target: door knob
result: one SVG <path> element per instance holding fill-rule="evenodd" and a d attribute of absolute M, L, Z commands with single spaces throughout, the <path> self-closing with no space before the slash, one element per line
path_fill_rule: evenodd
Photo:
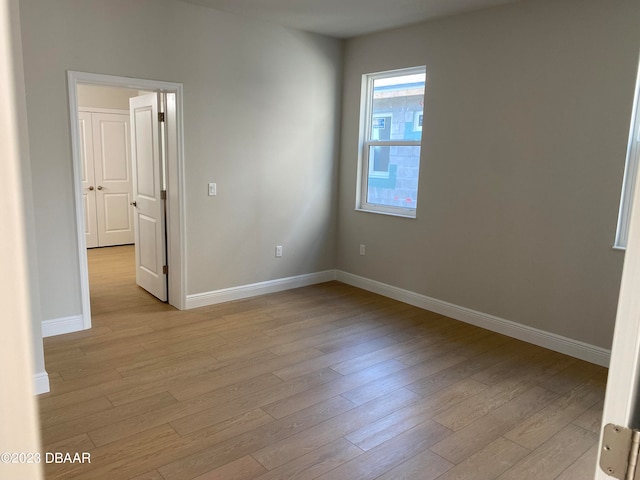
<path fill-rule="evenodd" d="M 103 190 L 103 187 L 102 186 L 98 186 L 97 189 L 99 190 Z"/>
<path fill-rule="evenodd" d="M 135 206 L 133 207 L 137 207 L 137 202 L 135 201 L 131 202 L 130 201 L 130 205 Z"/>
<path fill-rule="evenodd" d="M 88 190 L 93 191 L 94 189 L 94 187 L 93 186 L 89 186 L 88 189 Z"/>

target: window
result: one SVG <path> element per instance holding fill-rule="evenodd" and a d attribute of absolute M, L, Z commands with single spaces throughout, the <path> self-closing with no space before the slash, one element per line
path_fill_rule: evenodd
<path fill-rule="evenodd" d="M 422 133 L 424 96 L 426 74 L 424 66 L 372 74 L 363 76 L 363 100 L 361 120 L 361 135 L 360 172 L 357 209 L 373 212 L 390 214 L 415 218 L 416 214 Z"/>
<path fill-rule="evenodd" d="M 638 107 L 638 94 L 636 94 L 636 102 L 627 151 L 627 157 L 624 176 L 616 234 L 614 248 L 623 250 L 626 249 L 631 215 L 631 208 L 634 194 L 636 179 L 638 174 L 640 151 L 640 110 Z M 640 76 L 637 89 L 640 90 Z"/>

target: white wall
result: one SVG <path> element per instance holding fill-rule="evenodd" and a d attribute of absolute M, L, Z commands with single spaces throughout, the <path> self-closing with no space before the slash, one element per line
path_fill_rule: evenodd
<path fill-rule="evenodd" d="M 640 3 L 635 0 L 539 0 L 522 2 L 349 40 L 346 44 L 339 212 L 339 269 L 443 301 L 604 348 L 610 348 L 624 253 L 612 250 L 632 106 L 640 40 Z M 361 74 L 417 65 L 428 67 L 417 220 L 355 212 Z M 359 256 L 358 245 L 366 244 L 366 256 Z"/>
<path fill-rule="evenodd" d="M 8 135 L 5 146 L 9 149 L 12 141 L 10 137 L 12 133 L 19 135 L 18 144 L 20 159 L 20 189 L 22 193 L 22 199 L 20 203 L 24 232 L 15 232 L 19 234 L 24 233 L 24 249 L 28 268 L 27 277 L 29 293 L 29 317 L 31 321 L 30 330 L 32 338 L 32 362 L 29 362 L 35 382 L 35 389 L 38 394 L 49 391 L 48 377 L 45 369 L 41 322 L 42 317 L 40 305 L 39 274 L 37 259 L 37 252 L 32 179 L 32 174 L 27 127 L 25 90 L 20 27 L 18 2 L 6 2 L 10 9 L 11 23 L 6 32 L 11 37 L 9 46 L 13 49 L 13 60 L 13 67 L 3 70 L 7 76 L 7 87 L 11 92 L 11 97 L 16 105 L 10 105 L 8 101 L 3 102 L 7 107 L 6 115 L 13 115 L 16 123 L 12 128 L 16 128 L 15 133 L 8 127 L 3 127 L 4 133 Z M 11 253 L 11 248 L 0 248 L 9 261 L 18 254 L 18 250 Z M 11 288 L 7 287 L 10 293 L 13 287 L 21 288 L 8 272 L 3 275 L 12 283 Z M 8 220 L 0 222 L 8 232 L 13 230 Z M 12 215 L 18 212 L 7 206 L 7 214 Z M 7 318 L 20 318 L 16 315 L 6 312 Z M 11 155 L 6 153 L 7 163 L 11 162 Z M 11 238 L 4 239 L 10 243 Z M 14 294 L 9 293 L 9 299 Z M 20 298 L 16 294 L 16 301 Z"/>
<path fill-rule="evenodd" d="M 0 442 L 3 452 L 39 452 L 38 419 L 33 387 L 33 367 L 42 367 L 42 337 L 32 333 L 32 327 L 39 327 L 39 320 L 32 312 L 30 285 L 29 246 L 27 239 L 29 227 L 25 204 L 29 196 L 28 181 L 24 176 L 24 164 L 29 164 L 29 155 L 27 137 L 25 96 L 21 57 L 20 34 L 17 0 L 1 0 L 0 5 L 0 103 L 4 106 L 0 110 L 0 155 L 2 167 L 0 178 L 0 197 L 3 207 L 0 211 L 0 223 L 2 227 L 0 246 L 2 271 L 0 277 L 0 300 L 3 310 L 2 334 L 0 338 L 0 433 Z M 41 464 L 1 464 L 3 478 L 19 478 L 27 480 L 42 478 Z M 35 361 L 32 357 L 33 351 L 37 351 Z"/>
<path fill-rule="evenodd" d="M 334 268 L 335 210 L 342 43 L 338 41 L 243 18 L 175 0 L 99 0 L 73 1 L 21 0 L 21 16 L 33 174 L 37 244 L 44 319 L 62 318 L 80 314 L 80 289 L 76 249 L 71 152 L 66 87 L 66 69 L 184 83 L 184 99 L 187 271 L 187 293 L 193 294 Z M 218 182 L 218 196 L 207 197 L 208 181 Z M 284 258 L 274 258 L 274 245 L 284 245 Z"/>

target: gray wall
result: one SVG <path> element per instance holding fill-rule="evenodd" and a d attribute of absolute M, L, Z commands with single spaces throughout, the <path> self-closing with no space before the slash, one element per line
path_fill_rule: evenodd
<path fill-rule="evenodd" d="M 540 0 L 523 2 L 353 39 L 346 43 L 344 64 L 343 119 L 339 199 L 339 269 L 421 294 L 602 347 L 610 348 L 624 253 L 612 250 L 632 105 L 640 39 L 640 3 L 635 0 Z M 427 65 L 427 78 L 420 187 L 416 220 L 353 211 L 355 204 L 361 74 L 417 65 Z M 366 243 L 366 256 L 359 256 L 358 244 Z"/>
<path fill-rule="evenodd" d="M 32 166 L 42 313 L 45 320 L 75 315 L 81 312 L 66 76 L 66 70 L 73 70 L 184 83 L 184 114 L 186 191 L 187 293 L 191 294 L 334 268 L 335 259 L 336 190 L 342 43 L 336 40 L 278 27 L 174 0 L 20 0 Z M 207 197 L 208 181 L 218 182 L 218 197 Z M 284 245 L 284 258 L 274 258 L 274 245 Z"/>

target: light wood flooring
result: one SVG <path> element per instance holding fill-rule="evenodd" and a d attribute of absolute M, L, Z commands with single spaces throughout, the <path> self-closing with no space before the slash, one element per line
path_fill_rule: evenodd
<path fill-rule="evenodd" d="M 89 251 L 94 328 L 88 331 L 44 339 L 46 366 L 51 378 L 51 392 L 39 397 L 44 452 L 91 452 L 91 464 L 46 465 L 46 479 L 225 480 L 328 479 L 343 480 L 592 480 L 607 371 L 602 368 L 336 282 L 182 312 L 159 302 L 134 284 L 132 247 L 113 247 Z"/>

